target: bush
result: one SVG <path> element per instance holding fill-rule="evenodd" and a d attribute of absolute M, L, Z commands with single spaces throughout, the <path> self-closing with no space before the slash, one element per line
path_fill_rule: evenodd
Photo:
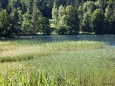
<path fill-rule="evenodd" d="M 58 29 L 58 34 L 61 35 L 67 35 L 68 33 L 67 27 L 63 26 L 60 26 L 59 31 Z"/>

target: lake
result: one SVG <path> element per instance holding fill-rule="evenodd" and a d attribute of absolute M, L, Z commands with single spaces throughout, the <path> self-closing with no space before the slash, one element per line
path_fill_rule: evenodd
<path fill-rule="evenodd" d="M 38 36 L 33 36 L 33 39 L 47 42 L 61 41 L 84 41 L 82 40 L 95 41 L 106 42 L 108 45 L 115 46 L 115 35 L 42 35 Z M 19 38 L 25 38 L 23 39 L 28 38 L 29 38 L 29 36 L 22 36 Z"/>

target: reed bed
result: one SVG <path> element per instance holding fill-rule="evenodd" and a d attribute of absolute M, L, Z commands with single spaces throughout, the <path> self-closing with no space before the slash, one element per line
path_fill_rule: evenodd
<path fill-rule="evenodd" d="M 0 62 L 16 61 L 18 61 L 30 59 L 36 58 L 38 57 L 50 55 L 59 51 L 69 51 L 74 50 L 72 51 L 77 50 L 84 50 L 97 49 L 104 48 L 105 46 L 105 44 L 104 43 L 91 41 L 92 42 L 87 41 L 77 42 L 73 41 L 71 42 L 67 41 L 61 42 L 57 42 L 42 44 L 37 44 L 33 42 L 33 44 L 27 44 L 25 40 L 25 44 L 23 41 L 22 44 L 19 42 L 18 43 L 14 42 L 0 42 Z"/>
<path fill-rule="evenodd" d="M 0 67 L 0 86 L 115 86 L 115 67 L 114 60 L 115 56 L 114 51 L 115 53 L 115 48 L 105 48 L 106 44 L 101 42 L 87 41 L 77 41 L 79 42 L 71 41 L 56 42 L 46 43 L 42 43 L 22 41 L 9 41 L 5 42 L 0 42 L 0 62 L 1 60 Z"/>
<path fill-rule="evenodd" d="M 24 44 L 26 45 L 19 44 L 12 42 L 14 43 L 10 42 L 2 42 L 4 43 L 0 43 L 0 62 L 5 62 L 18 61 L 31 59 L 40 57 L 52 54 L 54 52 L 50 50 L 50 51 L 45 49 L 45 48 L 38 45 L 28 45 Z"/>
<path fill-rule="evenodd" d="M 86 71 L 85 74 L 82 70 L 81 72 L 76 72 L 76 74 L 72 76 L 71 74 L 71 76 L 67 73 L 65 72 L 67 71 L 60 71 L 62 70 L 56 71 L 48 71 L 41 69 L 42 70 L 35 69 L 37 70 L 33 69 L 28 68 L 28 69 L 21 66 L 19 66 L 17 67 L 16 65 L 11 67 L 5 67 L 7 68 L 1 71 L 0 72 L 0 85 L 3 86 L 110 86 L 108 85 L 113 86 L 115 85 L 115 72 L 114 68 L 113 70 L 104 69 L 103 71 L 96 70 L 98 69 L 93 68 L 89 71 Z"/>
<path fill-rule="evenodd" d="M 58 42 L 46 43 L 45 46 L 46 47 L 49 49 L 52 49 L 58 51 L 68 51 L 81 50 L 86 50 L 99 49 L 104 48 L 106 45 L 106 43 L 93 41 L 76 41 L 78 42 L 73 41 L 69 42 L 71 41 L 64 41 L 62 42 Z"/>

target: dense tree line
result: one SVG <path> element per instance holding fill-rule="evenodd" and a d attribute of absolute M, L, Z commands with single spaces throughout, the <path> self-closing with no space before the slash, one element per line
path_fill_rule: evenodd
<path fill-rule="evenodd" d="M 79 1 L 74 5 L 75 4 L 66 5 L 68 6 L 64 5 L 57 5 L 55 2 L 52 9 L 52 18 L 54 19 L 54 23 L 57 29 L 58 29 L 58 33 L 61 34 L 78 34 L 78 32 L 84 32 L 100 34 L 115 34 L 115 1 L 113 0 L 94 0 L 90 1 L 84 0 L 83 1 L 81 0 L 81 2 Z"/>
<path fill-rule="evenodd" d="M 79 33 L 80 32 L 93 32 L 97 34 L 114 34 L 115 32 L 115 1 L 113 0 L 0 0 L 0 36 L 8 37 L 12 37 L 17 36 L 17 37 L 21 34 L 36 34 L 40 33 L 41 34 L 51 34 L 52 30 L 50 27 L 49 19 L 53 18 L 53 22 L 55 26 L 55 30 L 57 33 L 58 34 L 71 34 L 75 35 Z"/>
<path fill-rule="evenodd" d="M 38 5 L 39 5 L 39 0 L 0 0 L 0 36 L 9 37 L 14 37 L 18 36 L 17 37 L 21 34 L 36 34 L 40 33 L 45 35 L 47 34 L 51 34 L 49 20 L 49 16 L 47 16 L 43 15 L 42 10 L 41 11 Z"/>

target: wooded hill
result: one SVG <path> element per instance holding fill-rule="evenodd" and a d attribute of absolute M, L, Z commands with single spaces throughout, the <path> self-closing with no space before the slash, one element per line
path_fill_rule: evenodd
<path fill-rule="evenodd" d="M 18 36 L 21 34 L 42 34 L 47 35 L 52 34 L 53 30 L 56 34 L 62 34 L 60 35 L 68 34 L 75 35 L 80 33 L 81 32 L 93 33 L 98 34 L 115 34 L 115 1 L 113 0 L 0 0 L 0 36 L 9 37 Z M 49 20 L 52 20 L 53 27 L 51 27 L 51 22 L 50 24 Z"/>

